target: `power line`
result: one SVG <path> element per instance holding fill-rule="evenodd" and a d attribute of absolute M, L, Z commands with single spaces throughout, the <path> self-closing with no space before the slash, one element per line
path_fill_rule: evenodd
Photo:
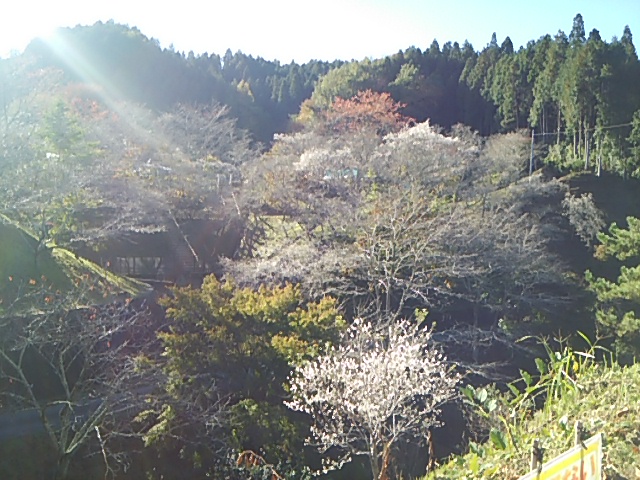
<path fill-rule="evenodd" d="M 561 131 L 542 133 L 535 133 L 535 129 L 531 129 L 531 150 L 529 166 L 529 175 L 531 176 L 535 168 L 534 141 L 534 137 L 539 136 L 543 137 L 546 136 L 556 136 L 561 134 L 576 133 L 567 129 Z M 595 131 L 609 130 L 612 129 L 626 127 L 633 125 L 630 121 L 629 123 L 613 125 L 601 127 L 595 127 L 583 130 L 585 133 Z M 587 160 L 589 157 L 589 147 L 587 144 Z"/>
<path fill-rule="evenodd" d="M 609 126 L 601 127 L 595 127 L 583 130 L 586 132 L 601 130 L 606 130 L 625 127 L 634 125 L 630 121 L 629 123 L 613 125 Z M 552 132 L 540 133 L 532 133 L 533 137 L 542 136 L 555 136 L 561 134 L 574 133 L 572 130 L 566 129 L 565 130 Z"/>

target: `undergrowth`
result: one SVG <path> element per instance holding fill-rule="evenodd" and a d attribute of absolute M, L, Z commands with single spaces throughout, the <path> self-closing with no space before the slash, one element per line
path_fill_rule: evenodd
<path fill-rule="evenodd" d="M 538 439 L 544 452 L 544 463 L 572 447 L 574 443 L 574 425 L 579 421 L 583 424 L 585 438 L 600 433 L 604 434 L 603 468 L 606 479 L 640 479 L 640 364 L 621 366 L 604 350 L 590 343 L 585 352 L 577 351 L 565 341 L 560 341 L 554 349 L 549 342 L 543 341 L 547 358 L 536 360 L 537 376 L 521 370 L 521 380 L 509 385 L 508 393 L 501 393 L 495 387 L 483 388 L 463 387 L 463 395 L 476 414 L 478 427 L 486 433 L 484 442 L 470 442 L 468 454 L 454 457 L 427 475 L 423 480 L 468 479 L 516 479 L 529 472 L 530 458 L 534 440 Z"/>

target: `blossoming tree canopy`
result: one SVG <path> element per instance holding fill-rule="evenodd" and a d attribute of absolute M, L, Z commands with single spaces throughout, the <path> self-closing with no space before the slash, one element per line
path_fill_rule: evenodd
<path fill-rule="evenodd" d="M 384 478 L 390 464 L 393 446 L 401 437 L 415 437 L 425 433 L 430 427 L 438 424 L 439 407 L 455 397 L 460 375 L 451 371 L 443 354 L 431 345 L 431 332 L 404 320 L 379 329 L 372 323 L 357 321 L 350 327 L 341 346 L 318 358 L 299 367 L 293 372 L 290 382 L 291 401 L 286 403 L 291 409 L 307 413 L 313 417 L 311 432 L 315 444 L 324 452 L 334 447 L 344 453 L 339 459 L 326 462 L 326 470 L 339 467 L 350 460 L 352 454 L 369 456 L 373 478 Z"/>

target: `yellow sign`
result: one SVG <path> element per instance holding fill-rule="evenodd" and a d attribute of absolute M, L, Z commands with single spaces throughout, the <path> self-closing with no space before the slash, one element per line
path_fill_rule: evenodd
<path fill-rule="evenodd" d="M 584 446 L 577 446 L 560 455 L 552 460 L 544 464 L 540 472 L 534 471 L 520 478 L 519 480 L 602 480 L 602 435 L 599 434 L 584 442 Z"/>

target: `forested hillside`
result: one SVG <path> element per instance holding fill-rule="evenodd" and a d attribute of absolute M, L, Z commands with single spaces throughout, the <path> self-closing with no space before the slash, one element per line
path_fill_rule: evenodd
<path fill-rule="evenodd" d="M 580 394 L 579 378 L 593 386 L 601 360 L 631 364 L 640 352 L 638 279 L 640 192 L 640 65 L 628 26 L 619 39 L 603 40 L 595 29 L 587 37 L 581 15 L 575 16 L 571 32 L 544 36 L 516 51 L 508 37 L 500 45 L 495 36 L 480 52 L 467 42 L 414 47 L 382 59 L 285 65 L 239 53 L 193 55 L 162 48 L 137 29 L 110 22 L 61 30 L 49 40 L 34 40 L 22 55 L 0 61 L 0 370 L 0 475 L 3 479 L 212 478 L 418 478 L 448 455 L 476 450 L 442 470 L 444 476 L 457 464 L 478 479 L 483 440 L 522 453 L 503 414 L 516 401 L 523 419 L 533 417 L 549 392 Z M 91 271 L 124 285 L 117 273 L 153 284 L 153 293 L 125 287 L 113 298 L 83 272 L 64 278 L 64 287 L 49 281 L 56 252 L 63 252 L 67 265 L 91 265 Z M 616 471 L 629 448 L 612 447 L 607 471 Z M 571 345 L 586 338 L 599 345 L 583 355 Z M 552 372 L 566 379 L 558 391 Z M 552 352 L 544 365 L 534 358 Z M 497 394 L 508 389 L 516 400 Z M 29 427 L 11 424 L 18 417 Z"/>
<path fill-rule="evenodd" d="M 620 36 L 607 43 L 595 28 L 586 36 L 583 18 L 578 13 L 568 36 L 562 31 L 529 42 L 517 52 L 508 36 L 500 44 L 494 33 L 488 45 L 478 52 L 469 44 L 447 43 L 440 47 L 436 40 L 424 52 L 415 47 L 383 59 L 348 63 L 330 72 L 317 84 L 311 99 L 311 105 L 325 106 L 337 97 L 348 98 L 360 90 L 369 89 L 391 93 L 395 100 L 405 104 L 404 113 L 421 121 L 428 119 L 446 129 L 457 123 L 463 123 L 484 135 L 527 128 L 535 132 L 535 141 L 558 145 L 551 150 L 550 160 L 562 168 L 580 167 L 583 163 L 586 169 L 610 170 L 628 176 L 637 168 L 637 133 L 630 139 L 632 116 L 640 107 L 640 66 L 629 28 L 625 27 Z"/>
<path fill-rule="evenodd" d="M 34 41 L 24 54 L 40 57 L 39 65 L 61 67 L 74 79 L 112 88 L 128 99 L 155 109 L 166 110 L 176 103 L 208 103 L 212 101 L 228 105 L 242 127 L 249 130 L 257 140 L 270 143 L 273 134 L 290 129 L 289 117 L 298 113 L 302 102 L 311 97 L 311 106 L 325 107 L 338 97 L 345 99 L 367 89 L 389 93 L 404 106 L 403 113 L 420 121 L 430 119 L 431 123 L 448 129 L 460 122 L 485 135 L 525 128 L 536 130 L 536 140 L 550 143 L 569 140 L 575 155 L 586 155 L 586 148 L 608 161 L 610 149 L 631 148 L 625 141 L 629 134 L 633 113 L 640 108 L 640 66 L 629 27 L 620 28 L 621 37 L 606 41 L 595 28 L 587 35 L 582 17 L 578 13 L 568 34 L 559 31 L 528 42 L 526 46 L 516 51 L 508 36 L 500 43 L 494 33 L 488 44 L 478 51 L 469 43 L 448 42 L 440 46 L 436 39 L 424 50 L 414 46 L 385 58 L 333 63 L 314 61 L 301 65 L 293 63 L 286 65 L 227 50 L 222 56 L 214 53 L 199 56 L 160 49 L 157 43 L 137 30 L 111 23 L 59 30 L 56 42 Z M 604 165 L 603 167 L 624 172 L 633 165 Z"/>
<path fill-rule="evenodd" d="M 24 57 L 36 59 L 34 67 L 53 67 L 63 69 L 66 79 L 104 88 L 119 98 L 142 104 L 156 111 L 168 110 L 177 103 L 198 104 L 220 103 L 228 106 L 241 127 L 250 130 L 255 140 L 267 143 L 271 141 L 274 133 L 286 130 L 289 126 L 289 116 L 297 112 L 302 101 L 310 96 L 319 77 L 341 63 L 316 61 L 301 65 L 293 63 L 286 65 L 228 50 L 223 56 L 214 53 L 195 56 L 192 52 L 186 54 L 160 48 L 158 42 L 148 38 L 135 28 L 108 22 L 85 27 L 81 26 L 57 31 L 54 42 L 34 40 L 25 51 Z"/>

